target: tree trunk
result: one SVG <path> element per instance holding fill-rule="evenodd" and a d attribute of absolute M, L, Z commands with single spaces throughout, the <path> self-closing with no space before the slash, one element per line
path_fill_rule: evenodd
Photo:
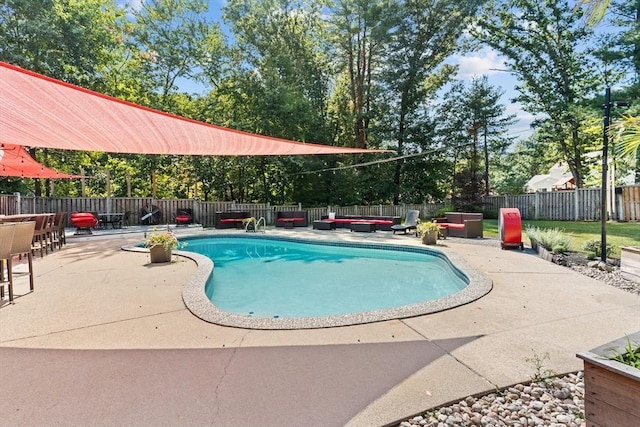
<path fill-rule="evenodd" d="M 488 131 L 486 124 L 486 119 L 485 121 L 484 132 L 483 139 L 484 139 L 483 143 L 484 157 L 484 173 L 485 189 L 485 193 L 484 191 L 485 196 L 490 196 L 489 171 L 489 160 L 488 137 L 487 135 Z"/>

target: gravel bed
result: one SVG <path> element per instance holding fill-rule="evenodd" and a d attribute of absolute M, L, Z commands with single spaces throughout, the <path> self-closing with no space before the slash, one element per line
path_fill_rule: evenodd
<path fill-rule="evenodd" d="M 503 390 L 478 397 L 468 397 L 456 403 L 430 411 L 400 423 L 398 427 L 424 426 L 433 427 L 466 426 L 504 426 L 523 427 L 528 426 L 579 427 L 584 425 L 584 388 L 583 371 L 545 380 L 535 381 L 528 384 L 518 384 Z"/>
<path fill-rule="evenodd" d="M 584 415 L 584 392 L 583 371 L 570 374 L 513 386 L 499 392 L 495 392 L 478 397 L 467 397 L 451 405 L 434 409 L 400 423 L 399 427 L 421 426 L 436 427 L 465 426 L 504 426 L 523 427 L 530 426 L 575 427 L 585 426 Z M 624 279 L 621 275 L 618 267 L 614 265 L 605 270 L 588 266 L 588 261 L 582 254 L 572 253 L 554 259 L 554 262 L 609 285 L 640 296 L 640 284 Z M 497 239 L 475 239 L 477 244 L 496 245 Z"/>

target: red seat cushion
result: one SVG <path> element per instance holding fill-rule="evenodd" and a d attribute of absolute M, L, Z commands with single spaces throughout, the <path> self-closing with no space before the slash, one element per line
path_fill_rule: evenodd
<path fill-rule="evenodd" d="M 180 215 L 176 216 L 176 221 L 179 222 L 187 222 L 191 220 L 191 217 L 187 215 Z"/>
<path fill-rule="evenodd" d="M 346 223 L 357 222 L 360 220 L 356 219 L 345 219 L 337 218 L 332 221 L 334 221 L 338 223 Z"/>
<path fill-rule="evenodd" d="M 294 218 L 278 218 L 277 221 L 280 222 L 291 222 L 300 221 L 304 221 L 304 218 L 300 217 L 296 217 Z"/>
<path fill-rule="evenodd" d="M 447 223 L 447 228 L 452 229 L 465 229 L 465 225 L 463 224 L 451 223 Z"/>
<path fill-rule="evenodd" d="M 393 221 L 387 220 L 363 220 L 363 222 L 367 222 L 376 224 L 377 225 L 392 225 L 393 223 Z"/>

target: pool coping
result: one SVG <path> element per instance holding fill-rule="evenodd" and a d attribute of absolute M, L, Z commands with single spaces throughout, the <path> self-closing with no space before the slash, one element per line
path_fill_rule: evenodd
<path fill-rule="evenodd" d="M 306 317 L 288 318 L 284 317 L 272 318 L 243 316 L 221 310 L 210 301 L 205 292 L 205 286 L 214 269 L 214 263 L 210 258 L 193 252 L 183 251 L 173 251 L 175 255 L 190 259 L 196 263 L 197 269 L 184 286 L 182 292 L 183 302 L 192 314 L 207 322 L 224 326 L 261 330 L 289 330 L 314 329 L 347 326 L 414 317 L 444 311 L 476 301 L 490 292 L 493 284 L 489 277 L 471 267 L 464 258 L 453 252 L 446 254 L 440 250 L 426 247 L 384 243 L 346 242 L 334 240 L 315 240 L 307 238 L 257 235 L 246 236 L 238 235 L 220 235 L 216 236 L 200 236 L 204 238 L 221 238 L 225 237 L 256 238 L 314 244 L 356 247 L 376 247 L 384 249 L 433 254 L 448 262 L 453 268 L 458 270 L 469 280 L 469 284 L 462 290 L 446 297 L 414 304 L 364 312 L 316 317 Z M 131 245 L 122 246 L 123 250 L 137 252 L 148 252 L 147 248 Z"/>

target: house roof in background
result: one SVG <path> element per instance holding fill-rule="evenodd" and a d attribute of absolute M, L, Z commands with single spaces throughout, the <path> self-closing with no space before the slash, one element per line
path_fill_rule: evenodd
<path fill-rule="evenodd" d="M 384 150 L 370 150 L 297 142 L 248 133 L 195 121 L 137 105 L 40 75 L 0 61 L 0 142 L 33 147 L 119 153 L 197 155 L 298 155 L 384 152 Z"/>

